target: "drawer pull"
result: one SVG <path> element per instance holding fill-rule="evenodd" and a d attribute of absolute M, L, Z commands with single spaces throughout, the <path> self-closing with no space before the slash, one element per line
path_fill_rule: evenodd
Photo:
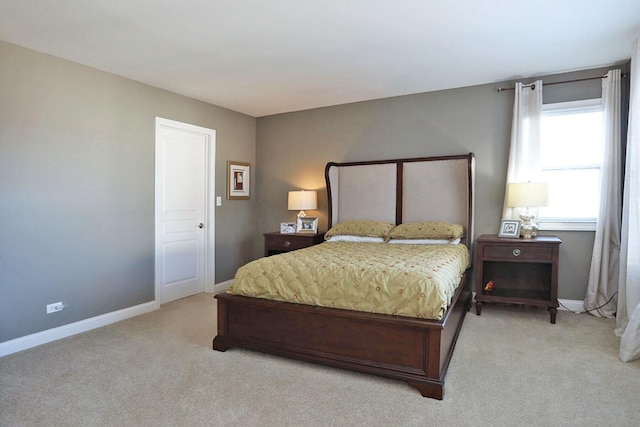
<path fill-rule="evenodd" d="M 285 241 L 284 245 L 285 247 L 289 247 L 291 244 L 291 242 L 289 241 Z"/>
<path fill-rule="evenodd" d="M 521 255 L 521 253 L 520 249 L 514 249 L 513 252 L 512 252 L 515 257 L 517 257 Z"/>

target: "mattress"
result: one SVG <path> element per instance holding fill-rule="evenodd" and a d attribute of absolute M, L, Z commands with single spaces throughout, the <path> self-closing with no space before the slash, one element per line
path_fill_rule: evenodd
<path fill-rule="evenodd" d="M 441 320 L 454 295 L 464 273 L 470 264 L 469 249 L 463 245 L 431 245 L 341 242 L 326 242 L 307 248 L 256 260 L 239 268 L 227 293 L 243 296 L 327 307 L 426 319 Z"/>

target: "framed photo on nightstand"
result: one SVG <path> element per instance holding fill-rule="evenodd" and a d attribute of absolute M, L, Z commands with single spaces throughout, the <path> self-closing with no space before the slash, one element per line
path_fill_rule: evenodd
<path fill-rule="evenodd" d="M 292 234 L 296 233 L 296 224 L 293 222 L 284 222 L 280 223 L 280 233 L 283 234 Z"/>
<path fill-rule="evenodd" d="M 306 216 L 308 217 L 298 217 L 296 229 L 296 233 L 305 233 L 316 234 L 318 225 L 318 217 L 312 217 Z"/>
<path fill-rule="evenodd" d="M 502 220 L 498 237 L 505 238 L 519 238 L 520 234 L 520 230 L 521 222 L 518 220 Z"/>

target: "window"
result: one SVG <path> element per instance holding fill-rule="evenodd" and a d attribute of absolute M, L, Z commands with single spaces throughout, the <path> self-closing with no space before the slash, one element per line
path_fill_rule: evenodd
<path fill-rule="evenodd" d="M 541 119 L 540 152 L 541 179 L 549 183 L 549 206 L 539 209 L 538 226 L 543 230 L 594 230 L 599 210 L 600 188 L 600 171 L 603 154 L 603 141 L 602 130 L 603 110 L 601 99 L 588 100 L 544 105 Z"/>

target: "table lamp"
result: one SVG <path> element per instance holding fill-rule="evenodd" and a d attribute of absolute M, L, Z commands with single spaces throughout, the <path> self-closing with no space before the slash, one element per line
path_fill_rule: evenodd
<path fill-rule="evenodd" d="M 535 215 L 531 208 L 543 207 L 548 205 L 548 184 L 537 182 L 527 182 L 525 183 L 509 183 L 507 193 L 507 206 L 514 208 L 523 208 L 519 218 L 522 220 L 520 231 L 520 236 L 528 240 L 537 236 L 538 226 L 534 221 Z"/>
<path fill-rule="evenodd" d="M 288 210 L 301 210 L 297 215 L 298 218 L 307 216 L 304 210 L 307 209 L 317 209 L 317 191 L 310 191 L 301 190 L 297 191 L 288 191 Z"/>

